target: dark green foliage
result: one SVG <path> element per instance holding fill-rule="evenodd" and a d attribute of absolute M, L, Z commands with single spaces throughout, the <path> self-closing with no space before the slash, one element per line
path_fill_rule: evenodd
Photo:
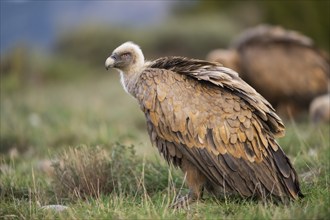
<path fill-rule="evenodd" d="M 190 15 L 192 20 L 196 14 L 207 15 L 214 13 L 227 15 L 231 19 L 241 25 L 242 30 L 248 27 L 263 23 L 276 25 L 280 25 L 286 28 L 299 31 L 313 39 L 316 45 L 329 53 L 330 51 L 329 39 L 330 33 L 330 1 L 326 0 L 289 0 L 285 1 L 275 0 L 262 1 L 258 0 L 252 0 L 248 1 L 242 0 L 237 0 L 233 1 L 199 1 L 194 4 L 183 2 L 178 3 L 175 11 L 177 16 L 184 14 Z"/>
<path fill-rule="evenodd" d="M 63 55 L 76 59 L 86 64 L 97 66 L 104 66 L 104 61 L 117 46 L 127 41 L 132 41 L 141 46 L 147 59 L 154 59 L 160 56 L 171 55 L 178 55 L 204 59 L 207 53 L 211 50 L 218 47 L 225 47 L 233 34 L 237 30 L 237 26 L 229 20 L 219 15 L 206 16 L 192 18 L 189 17 L 185 18 L 174 18 L 169 20 L 162 25 L 138 29 L 108 25 L 107 29 L 102 26 L 87 27 L 83 26 L 71 32 L 66 33 L 59 37 L 55 46 L 56 54 Z"/>

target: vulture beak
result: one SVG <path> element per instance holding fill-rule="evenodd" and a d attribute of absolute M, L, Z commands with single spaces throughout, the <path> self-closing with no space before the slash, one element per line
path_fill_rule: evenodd
<path fill-rule="evenodd" d="M 118 54 L 115 53 L 113 54 L 109 57 L 107 58 L 105 62 L 105 67 L 107 71 L 109 68 L 113 68 L 115 65 L 119 58 Z"/>

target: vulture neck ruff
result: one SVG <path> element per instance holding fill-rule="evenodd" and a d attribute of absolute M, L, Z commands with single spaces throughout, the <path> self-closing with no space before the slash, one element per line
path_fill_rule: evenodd
<path fill-rule="evenodd" d="M 138 79 L 140 75 L 143 71 L 145 67 L 145 62 L 143 53 L 139 46 L 135 44 L 132 42 L 126 42 L 114 50 L 113 53 L 123 54 L 129 52 L 132 56 L 132 62 L 127 66 L 117 70 L 119 70 L 121 78 L 120 80 L 122 85 L 124 89 L 127 93 L 132 95 L 132 88 Z"/>

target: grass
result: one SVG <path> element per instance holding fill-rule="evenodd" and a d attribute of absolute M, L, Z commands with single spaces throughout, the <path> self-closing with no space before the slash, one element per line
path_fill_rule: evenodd
<path fill-rule="evenodd" d="M 91 70 L 90 74 L 94 76 L 87 79 L 51 84 L 32 85 L 9 92 L 1 90 L 1 110 L 0 215 L 0 219 L 156 219 L 327 219 L 330 214 L 329 173 L 330 146 L 329 125 L 312 126 L 306 121 L 299 122 L 287 121 L 287 136 L 278 140 L 291 159 L 300 177 L 305 198 L 287 206 L 261 203 L 255 201 L 234 199 L 218 200 L 206 194 L 205 200 L 192 205 L 189 210 L 176 211 L 168 208 L 179 190 L 188 191 L 183 184 L 183 177 L 179 171 L 169 168 L 150 144 L 145 125 L 144 117 L 135 101 L 124 92 L 120 86 L 117 74 L 108 73 L 100 74 L 103 70 Z M 50 204 L 60 204 L 70 207 L 61 213 L 40 208 Z M 48 161 L 54 161 L 55 167 L 50 167 Z M 76 180 L 72 182 L 71 176 L 77 176 Z M 70 188 L 67 183 L 71 182 Z"/>

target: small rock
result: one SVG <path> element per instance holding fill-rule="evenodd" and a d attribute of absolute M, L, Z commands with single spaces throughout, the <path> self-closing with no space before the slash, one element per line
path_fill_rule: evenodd
<path fill-rule="evenodd" d="M 68 206 L 58 205 L 45 205 L 47 206 L 42 206 L 41 209 L 44 210 L 51 210 L 59 212 L 61 212 L 69 208 Z"/>

